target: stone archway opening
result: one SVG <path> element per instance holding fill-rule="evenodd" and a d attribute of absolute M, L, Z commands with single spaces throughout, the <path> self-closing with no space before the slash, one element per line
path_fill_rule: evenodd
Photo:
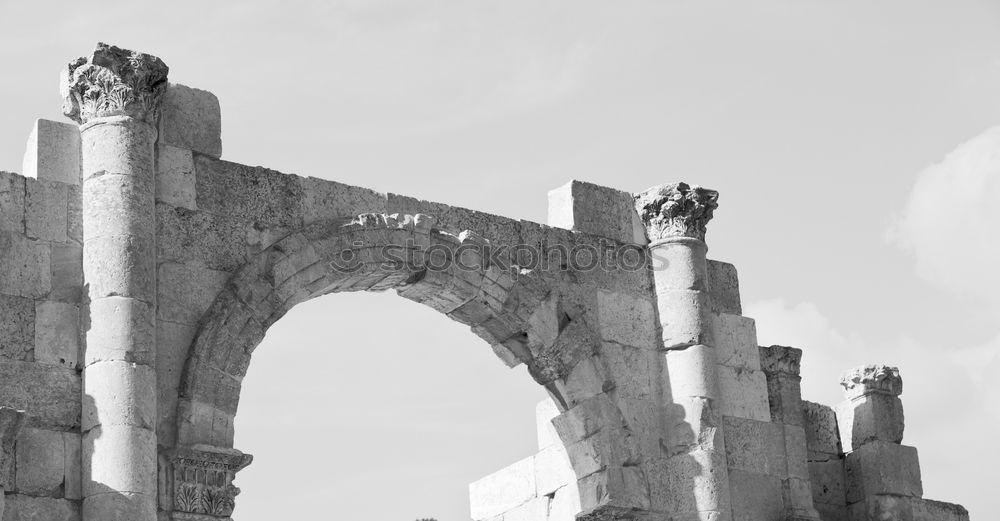
<path fill-rule="evenodd" d="M 377 508 L 379 518 L 412 520 L 420 518 L 469 519 L 468 484 L 537 450 L 533 412 L 536 404 L 546 393 L 525 375 L 523 366 L 508 370 L 464 327 L 426 308 L 385 293 L 325 296 L 298 305 L 269 330 L 248 368 L 235 425 L 235 446 L 254 455 L 254 463 L 239 473 L 236 483 L 240 488 L 233 519 L 269 519 L 291 514 L 319 518 L 336 513 L 336 517 L 360 518 Z M 385 316 L 387 327 L 367 330 L 365 316 Z"/>

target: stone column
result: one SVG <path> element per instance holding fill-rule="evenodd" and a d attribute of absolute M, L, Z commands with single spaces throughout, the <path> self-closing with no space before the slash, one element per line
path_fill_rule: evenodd
<path fill-rule="evenodd" d="M 674 515 L 697 515 L 704 519 L 731 519 L 731 510 L 726 455 L 721 428 L 720 393 L 716 368 L 717 358 L 711 333 L 711 313 L 708 301 L 705 233 L 707 224 L 717 206 L 718 192 L 682 183 L 677 183 L 652 188 L 635 196 L 636 209 L 646 228 L 653 265 L 653 274 L 666 368 L 670 395 L 665 397 L 665 429 L 663 446 L 671 482 L 689 490 L 691 497 L 677 500 Z"/>
<path fill-rule="evenodd" d="M 87 296 L 85 321 L 86 343 L 82 405 L 83 457 L 83 511 L 85 520 L 152 521 L 156 519 L 157 467 L 154 325 L 155 276 L 154 148 L 160 99 L 166 87 L 167 67 L 159 58 L 98 43 L 94 53 L 70 63 L 63 77 L 64 113 L 82 126 L 83 267 Z"/>

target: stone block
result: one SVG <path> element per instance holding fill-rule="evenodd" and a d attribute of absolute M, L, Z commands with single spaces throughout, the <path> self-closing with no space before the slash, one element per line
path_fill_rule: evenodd
<path fill-rule="evenodd" d="M 286 174 L 260 167 L 252 167 L 199 155 L 195 157 L 197 206 L 200 210 L 234 217 L 245 221 L 287 226 L 297 228 L 302 225 L 302 187 L 297 176 Z"/>
<path fill-rule="evenodd" d="M 845 452 L 849 452 L 864 444 L 874 441 L 884 441 L 898 444 L 903 440 L 904 418 L 902 403 L 898 396 L 884 393 L 870 393 L 839 403 L 836 410 L 841 443 Z"/>
<path fill-rule="evenodd" d="M 534 456 L 535 460 L 534 464 L 537 495 L 542 496 L 549 494 L 562 487 L 576 482 L 577 477 L 570 463 L 569 457 L 565 449 L 560 445 L 554 445 L 541 451 Z"/>
<path fill-rule="evenodd" d="M 17 174 L 0 171 L 0 230 L 9 231 L 23 234 L 25 229 L 24 221 L 25 205 L 25 178 Z"/>
<path fill-rule="evenodd" d="M 547 518 L 541 518 L 549 521 L 576 521 L 576 514 L 580 513 L 581 509 L 578 488 L 575 484 L 558 489 L 551 499 L 549 513 Z"/>
<path fill-rule="evenodd" d="M 720 451 L 708 450 L 695 450 L 665 459 L 655 460 L 644 466 L 649 482 L 651 497 L 651 506 L 652 510 L 683 514 L 728 510 L 730 503 L 730 482 L 727 477 L 726 455 Z M 780 479 L 777 490 L 780 498 Z"/>
<path fill-rule="evenodd" d="M 653 304 L 650 300 L 625 294 L 606 291 L 597 291 L 598 319 L 602 339 L 638 348 L 655 349 L 656 345 L 656 314 Z"/>
<path fill-rule="evenodd" d="M 83 240 L 83 204 L 82 187 L 77 185 L 70 185 L 68 191 L 67 234 L 70 240 L 78 244 L 82 244 Z"/>
<path fill-rule="evenodd" d="M 50 258 L 50 250 L 47 243 L 31 240 L 19 233 L 0 231 L 0 293 L 35 298 L 43 297 L 50 291 L 51 285 Z"/>
<path fill-rule="evenodd" d="M 197 324 L 224 287 L 231 274 L 227 272 L 206 268 L 194 263 L 184 263 L 162 262 L 158 269 L 158 282 L 157 319 L 166 321 L 187 324 Z"/>
<path fill-rule="evenodd" d="M 177 402 L 183 372 L 189 349 L 197 332 L 197 326 L 158 321 L 156 325 L 156 371 L 158 420 L 157 425 L 158 443 L 164 446 L 173 446 L 176 433 L 176 424 Z"/>
<path fill-rule="evenodd" d="M 742 312 L 737 269 L 733 264 L 708 259 L 707 262 L 708 288 L 710 308 L 714 313 L 724 313 L 741 316 Z"/>
<path fill-rule="evenodd" d="M 612 466 L 593 473 L 579 480 L 578 485 L 581 511 L 593 511 L 597 509 L 608 509 L 612 511 L 646 511 L 650 510 L 649 487 L 641 470 L 635 466 L 622 467 Z"/>
<path fill-rule="evenodd" d="M 585 182 L 573 180 L 563 186 L 549 192 L 548 225 L 605 237 L 626 244 L 647 244 L 645 230 L 639 219 L 635 209 L 632 195 L 618 190 Z"/>
<path fill-rule="evenodd" d="M 696 345 L 680 350 L 669 350 L 664 355 L 672 396 L 677 400 L 686 397 L 700 397 L 718 400 L 722 399 L 722 389 L 711 384 L 716 381 L 715 373 L 720 366 L 715 362 L 717 357 L 714 348 L 703 345 Z"/>
<path fill-rule="evenodd" d="M 787 476 L 784 425 L 747 419 L 723 416 L 723 428 L 728 467 L 757 474 L 775 476 L 782 478 Z"/>
<path fill-rule="evenodd" d="M 81 455 L 82 445 L 81 434 L 74 432 L 63 432 L 64 450 L 64 497 L 68 499 L 82 499 L 82 462 Z"/>
<path fill-rule="evenodd" d="M 823 521 L 852 521 L 846 505 L 833 505 L 814 503 L 814 507 L 820 515 L 820 519 Z"/>
<path fill-rule="evenodd" d="M 127 521 L 161 519 L 157 517 L 156 497 L 144 494 L 110 492 L 86 497 L 83 502 L 82 508 L 84 520 L 98 519 L 102 521 Z M 231 518 L 223 518 L 195 515 L 197 517 L 189 517 L 182 521 L 233 521 Z M 178 516 L 177 521 L 182 520 Z"/>
<path fill-rule="evenodd" d="M 66 244 L 52 244 L 50 256 L 51 267 L 50 272 L 51 290 L 48 296 L 48 300 L 76 303 L 80 303 L 83 289 L 82 246 L 71 242 Z"/>
<path fill-rule="evenodd" d="M 32 361 L 34 357 L 35 304 L 33 300 L 29 298 L 5 295 L 0 294 L 0 358 L 11 360 Z"/>
<path fill-rule="evenodd" d="M 302 213 L 305 225 L 340 217 L 353 216 L 365 213 L 387 213 L 387 195 L 369 189 L 347 185 L 329 180 L 311 177 L 298 177 L 298 181 L 301 186 L 302 198 Z"/>
<path fill-rule="evenodd" d="M 3 513 L 3 521 L 81 521 L 80 505 L 78 501 L 45 497 L 36 497 L 19 494 L 7 494 L 5 509 Z"/>
<path fill-rule="evenodd" d="M 913 499 L 911 508 L 913 516 L 913 521 L 969 521 L 969 514 L 967 510 L 960 505 L 923 499 Z"/>
<path fill-rule="evenodd" d="M 26 428 L 21 431 L 16 444 L 15 464 L 16 488 L 18 492 L 31 495 L 58 497 L 62 496 L 65 469 L 65 446 L 63 432 Z"/>
<path fill-rule="evenodd" d="M 847 499 L 849 503 L 860 501 L 866 497 L 881 494 L 890 494 L 913 497 L 922 497 L 922 486 L 917 452 L 915 448 L 882 441 L 875 441 L 861 446 L 845 456 L 845 478 Z"/>
<path fill-rule="evenodd" d="M 846 488 L 844 468 L 844 461 L 840 459 L 808 462 L 808 471 L 813 494 L 813 500 L 815 504 L 828 504 L 842 507 L 846 505 Z"/>
<path fill-rule="evenodd" d="M 160 203 L 156 205 L 157 236 L 157 260 L 171 260 L 179 262 L 199 261 L 208 268 L 232 272 L 244 265 L 253 253 L 265 247 L 263 244 L 253 245 L 252 236 L 265 234 L 270 228 L 259 231 L 255 230 L 253 223 L 222 215 L 216 215 L 201 211 L 192 211 L 185 208 L 171 206 Z"/>
<path fill-rule="evenodd" d="M 536 430 L 539 451 L 551 446 L 556 445 L 562 446 L 562 441 L 560 440 L 555 428 L 552 423 L 553 418 L 557 417 L 560 413 L 558 408 L 554 401 L 550 398 L 546 398 L 538 403 L 535 410 Z"/>
<path fill-rule="evenodd" d="M 797 375 L 782 373 L 765 373 L 767 382 L 769 408 L 772 421 L 788 425 L 803 426 L 801 395 L 801 378 Z"/>
<path fill-rule="evenodd" d="M 631 347 L 609 342 L 603 342 L 600 349 L 600 355 L 611 381 L 615 386 L 616 396 L 622 398 L 648 398 L 659 395 L 659 380 L 661 376 L 660 364 L 658 358 L 663 355 L 653 350 Z"/>
<path fill-rule="evenodd" d="M 802 427 L 793 425 L 784 425 L 785 457 L 787 464 L 787 473 L 789 477 L 805 479 L 809 479 L 806 435 Z"/>
<path fill-rule="evenodd" d="M 62 183 L 51 181 L 27 179 L 25 186 L 25 225 L 26 235 L 31 238 L 57 242 L 65 242 L 68 238 L 68 186 Z"/>
<path fill-rule="evenodd" d="M 78 372 L 68 368 L 28 362 L 0 361 L 0 405 L 27 411 L 26 425 L 33 427 L 66 429 L 80 426 L 80 412 L 81 382 Z"/>
<path fill-rule="evenodd" d="M 83 435 L 82 444 L 83 479 L 82 486 L 83 497 L 87 497 L 112 492 L 132 492 L 155 497 L 156 493 L 157 467 L 155 434 L 147 429 L 125 426 L 105 427 L 94 428 Z"/>
<path fill-rule="evenodd" d="M 97 362 L 119 360 L 151 366 L 154 362 L 154 345 L 155 333 L 152 306 L 140 300 L 117 296 L 109 296 L 91 301 L 84 313 L 84 328 L 86 335 L 85 365 L 90 365 Z"/>
<path fill-rule="evenodd" d="M 763 372 L 747 369 L 740 369 L 722 365 L 716 365 L 721 395 L 721 410 L 723 415 L 757 420 L 767 422 L 771 421 L 767 389 L 767 382 Z"/>
<path fill-rule="evenodd" d="M 83 409 L 82 428 L 86 431 L 98 426 L 119 426 L 123 425 L 151 429 L 155 426 L 155 405 L 156 401 L 154 369 L 148 365 L 139 365 L 124 361 L 103 361 L 88 365 L 83 374 L 84 393 L 88 398 L 102 407 L 87 407 Z"/>
<path fill-rule="evenodd" d="M 22 171 L 26 177 L 75 185 L 80 184 L 81 170 L 81 138 L 78 125 L 39 119 L 36 120 L 28 139 L 22 165 Z"/>
<path fill-rule="evenodd" d="M 803 418 L 803 424 L 806 436 L 808 453 L 808 459 L 815 461 L 836 458 L 841 454 L 840 442 L 837 418 L 834 410 L 828 406 L 804 400 L 802 402 Z"/>
<path fill-rule="evenodd" d="M 71 368 L 77 368 L 81 360 L 80 343 L 80 311 L 78 306 L 74 304 L 50 301 L 35 301 L 35 330 L 34 334 L 35 354 L 35 360 L 40 363 L 59 365 Z"/>
<path fill-rule="evenodd" d="M 718 363 L 732 367 L 756 370 L 760 369 L 760 357 L 757 342 L 756 328 L 754 320 L 750 318 L 726 313 L 712 315 L 713 337 L 718 356 Z"/>
<path fill-rule="evenodd" d="M 731 491 L 733 515 L 733 521 L 750 521 L 779 520 L 784 510 L 782 482 L 780 477 L 734 469 L 728 472 Z"/>
<path fill-rule="evenodd" d="M 504 513 L 502 517 L 503 521 L 535 521 L 546 520 L 549 510 L 550 498 L 544 495 L 535 498 Z"/>
<path fill-rule="evenodd" d="M 221 111 L 218 98 L 210 92 L 177 84 L 169 84 L 162 101 L 159 131 L 159 139 L 161 143 L 180 148 L 186 149 L 217 158 L 221 156 L 222 151 L 221 132 Z"/>
<path fill-rule="evenodd" d="M 804 479 L 792 477 L 782 481 L 783 493 L 783 500 L 785 507 L 785 519 L 788 521 L 807 521 L 805 520 L 818 521 L 821 519 L 813 506 L 811 487 L 808 478 Z"/>
<path fill-rule="evenodd" d="M 155 196 L 156 201 L 193 210 L 197 210 L 196 199 L 196 179 L 193 155 L 192 150 L 161 144 L 157 148 Z"/>
<path fill-rule="evenodd" d="M 503 513 L 529 501 L 535 497 L 536 488 L 534 462 L 534 457 L 519 461 L 501 470 L 474 482 L 469 485 L 471 517 L 475 520 L 486 519 Z"/>
<path fill-rule="evenodd" d="M 868 497 L 856 503 L 849 505 L 848 510 L 851 521 L 885 520 L 890 521 L 913 521 L 912 498 L 890 495 L 878 495 Z"/>

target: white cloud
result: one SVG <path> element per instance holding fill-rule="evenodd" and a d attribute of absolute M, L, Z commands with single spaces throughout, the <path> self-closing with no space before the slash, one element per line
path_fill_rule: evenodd
<path fill-rule="evenodd" d="M 913 253 L 919 275 L 934 284 L 960 294 L 975 296 L 1000 305 L 1000 214 L 1000 127 L 994 127 L 958 147 L 937 164 L 920 173 L 905 207 L 889 231 L 890 240 Z"/>

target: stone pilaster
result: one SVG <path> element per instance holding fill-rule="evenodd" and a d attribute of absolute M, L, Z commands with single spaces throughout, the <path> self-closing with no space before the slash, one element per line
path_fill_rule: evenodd
<path fill-rule="evenodd" d="M 99 43 L 93 53 L 70 63 L 63 76 L 64 113 L 82 126 L 83 266 L 90 326 L 87 330 L 82 402 L 84 519 L 148 521 L 156 520 L 157 452 L 155 429 L 156 408 L 154 359 L 155 253 L 154 149 L 160 100 L 165 89 L 168 69 L 159 58 Z"/>
<path fill-rule="evenodd" d="M 686 502 L 695 510 L 670 513 L 725 520 L 731 518 L 731 504 L 725 446 L 721 429 L 720 388 L 716 370 L 717 358 L 711 333 L 711 313 L 708 301 L 706 247 L 705 238 L 706 226 L 717 206 L 718 192 L 680 183 L 653 187 L 635 196 L 636 210 L 646 230 L 653 264 L 653 274 L 662 340 L 670 394 L 664 407 L 665 427 L 663 449 L 671 482 L 684 484 L 693 494 L 693 501 Z"/>

